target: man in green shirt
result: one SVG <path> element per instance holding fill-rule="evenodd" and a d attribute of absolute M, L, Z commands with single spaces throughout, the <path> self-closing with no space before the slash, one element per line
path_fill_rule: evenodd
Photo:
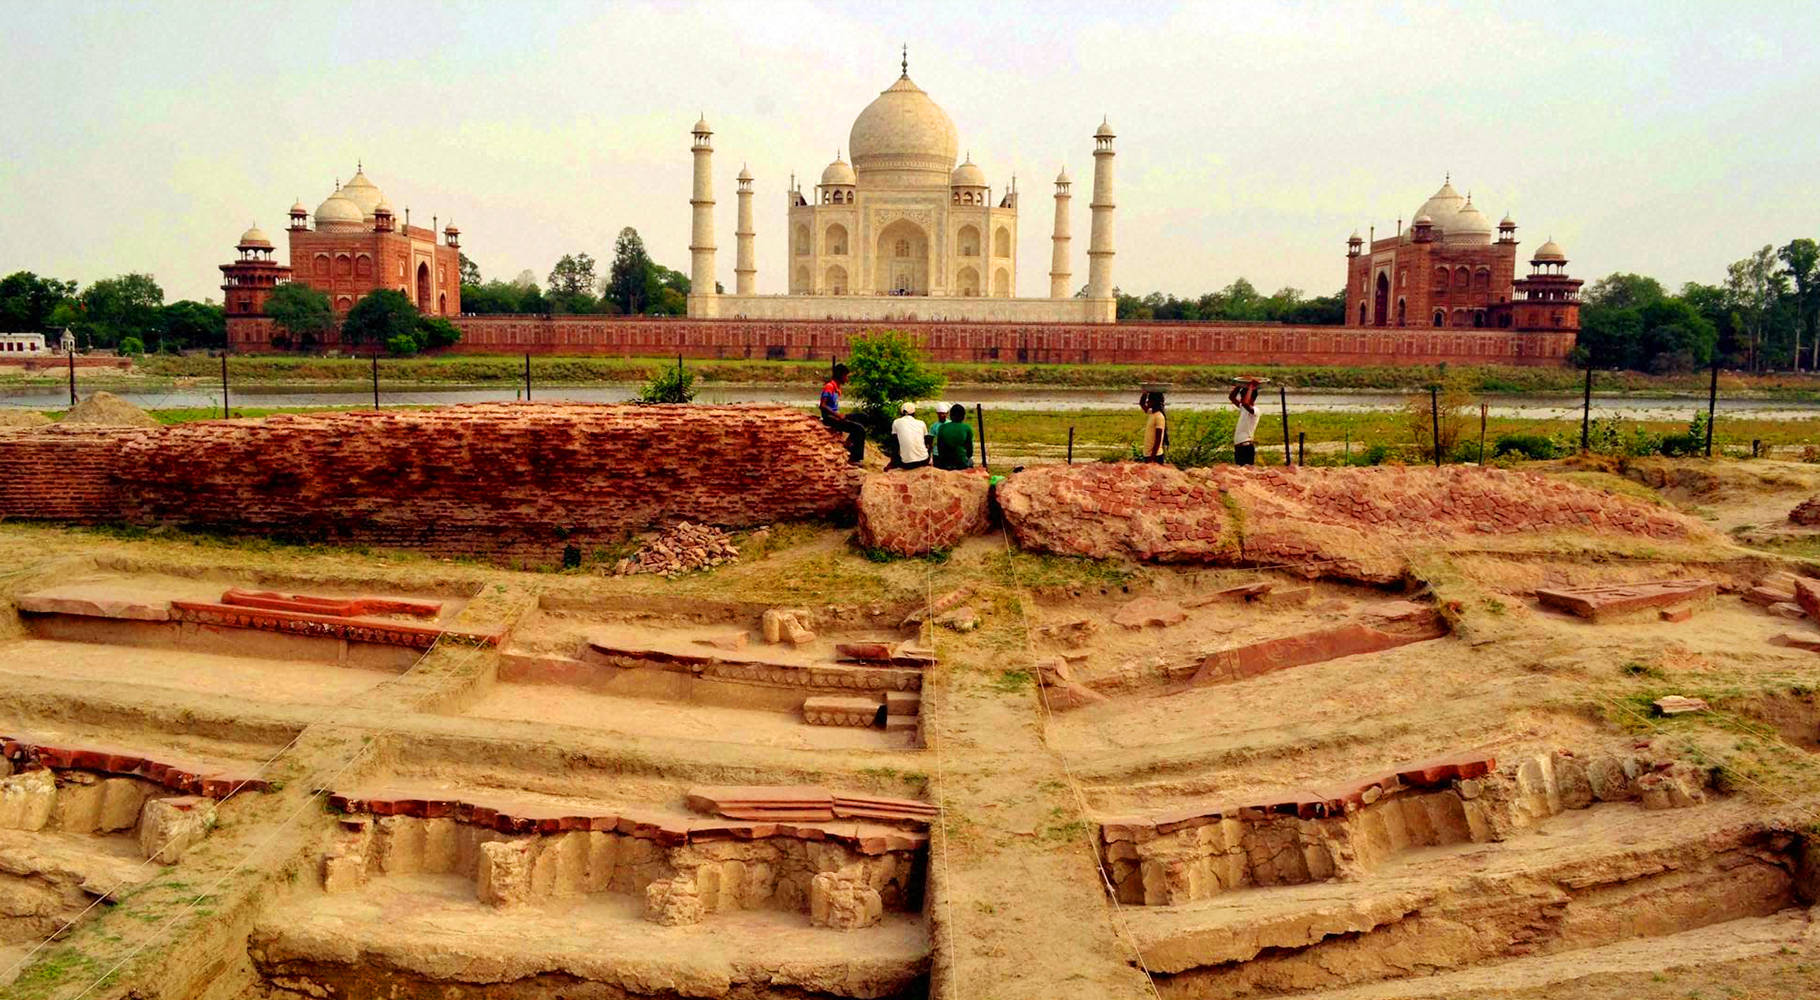
<path fill-rule="evenodd" d="M 966 422 L 966 410 L 961 404 L 955 404 L 949 409 L 947 421 L 938 425 L 935 431 L 935 447 L 934 464 L 937 469 L 962 470 L 973 468 L 973 447 L 971 426 Z"/>

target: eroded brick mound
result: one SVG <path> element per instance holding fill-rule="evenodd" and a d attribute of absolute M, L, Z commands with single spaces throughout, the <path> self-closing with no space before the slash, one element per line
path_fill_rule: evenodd
<path fill-rule="evenodd" d="M 1091 466 L 1053 466 L 1024 472 L 1001 485 L 1000 498 L 1007 524 L 1020 546 L 1043 551 L 1097 557 L 1120 556 L 1155 562 L 1278 565 L 1310 575 L 1388 583 L 1403 574 L 1410 545 L 1427 547 L 1477 535 L 1574 531 L 1668 540 L 1690 539 L 1699 529 L 1684 517 L 1639 502 L 1526 473 L 1477 468 L 1241 468 L 1228 466 L 1184 471 L 1165 466 L 1104 464 Z"/>
<path fill-rule="evenodd" d="M 841 442 L 809 415 L 782 407 L 541 404 L 471 404 L 430 410 L 277 415 L 259 420 L 212 421 L 157 429 L 95 427 L 0 430 L 0 516 L 186 525 L 321 541 L 415 547 L 436 552 L 556 560 L 568 544 L 586 548 L 650 525 L 683 519 L 733 528 L 830 514 L 851 505 L 857 484 Z"/>
<path fill-rule="evenodd" d="M 989 478 L 984 470 L 948 471 L 926 467 L 918 469 L 867 475 L 859 493 L 859 537 L 862 545 L 904 557 L 951 549 L 967 536 L 984 532 L 989 526 Z"/>
<path fill-rule="evenodd" d="M 1021 548 L 1098 558 L 1121 557 L 1160 562 L 1216 562 L 1238 559 L 1237 539 L 1219 489 L 1203 469 L 1190 473 L 1157 464 L 1097 464 L 1036 467 L 1001 482 L 998 496 L 1008 527 Z"/>
<path fill-rule="evenodd" d="M 1789 515 L 1789 520 L 1796 524 L 1805 526 L 1820 527 L 1820 495 L 1816 495 L 1793 508 Z"/>

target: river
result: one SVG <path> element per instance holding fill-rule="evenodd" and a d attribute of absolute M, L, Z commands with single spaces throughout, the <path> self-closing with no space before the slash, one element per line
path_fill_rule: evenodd
<path fill-rule="evenodd" d="M 1052 411 L 1135 408 L 1137 392 L 1130 390 L 1036 386 L 954 386 L 943 397 L 943 401 L 983 405 L 989 409 Z M 1291 410 L 1361 413 L 1399 409 L 1410 394 L 1405 392 L 1383 391 L 1291 389 L 1287 395 Z M 283 391 L 273 388 L 257 388 L 231 394 L 235 408 L 365 407 L 373 404 L 372 391 Z M 1705 407 L 1705 398 L 1666 398 L 1594 393 L 1594 417 L 1620 416 L 1632 420 L 1682 420 Z M 1553 393 L 1489 393 L 1478 396 L 1496 417 L 1523 418 L 1578 417 L 1582 403 L 1580 395 Z M 700 388 L 696 402 L 722 404 L 757 403 L 814 406 L 817 386 L 715 385 Z M 521 389 L 486 387 L 386 390 L 382 382 L 379 398 L 381 406 L 449 404 L 522 399 Z M 1717 409 L 1730 416 L 1777 420 L 1820 419 L 1820 402 L 1756 398 L 1718 399 Z M 220 407 L 221 395 L 197 385 L 183 388 L 118 391 L 120 397 L 146 409 Z M 533 387 L 533 401 L 626 402 L 638 392 L 636 384 Z M 57 386 L 0 389 L 0 406 L 59 410 L 67 406 L 67 390 Z M 1191 411 L 1226 407 L 1225 393 L 1207 390 L 1184 390 L 1168 394 L 1170 408 Z M 1277 405 L 1276 393 L 1266 390 L 1265 403 Z"/>

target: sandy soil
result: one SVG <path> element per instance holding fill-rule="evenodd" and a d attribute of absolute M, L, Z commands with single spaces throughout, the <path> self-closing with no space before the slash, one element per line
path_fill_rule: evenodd
<path fill-rule="evenodd" d="M 612 696 L 555 685 L 501 683 L 464 714 L 474 718 L 512 719 L 573 726 L 604 731 L 640 733 L 649 736 L 803 749 L 906 749 L 913 745 L 911 734 L 853 727 L 812 726 L 784 713 Z"/>
<path fill-rule="evenodd" d="M 334 705 L 384 683 L 396 675 L 389 672 L 285 660 L 89 643 L 28 639 L 0 643 L 0 673 L 100 684 L 116 682 L 290 704 Z"/>

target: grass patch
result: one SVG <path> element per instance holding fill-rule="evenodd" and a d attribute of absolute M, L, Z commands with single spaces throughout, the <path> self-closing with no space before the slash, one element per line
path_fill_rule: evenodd
<path fill-rule="evenodd" d="M 998 692 L 1010 694 L 1022 691 L 1031 685 L 1034 676 L 1028 671 L 1021 669 L 1007 669 L 1000 671 L 998 677 L 993 681 L 993 685 Z"/>

